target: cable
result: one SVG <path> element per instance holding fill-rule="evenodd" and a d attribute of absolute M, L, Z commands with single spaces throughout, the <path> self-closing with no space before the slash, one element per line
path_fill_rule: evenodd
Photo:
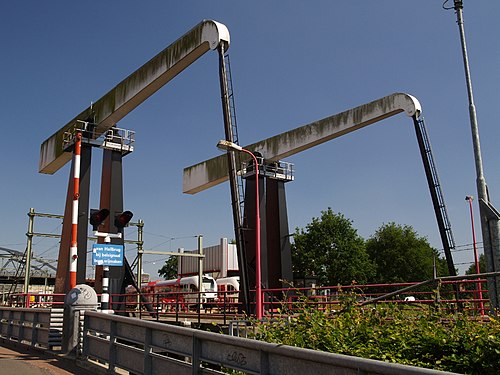
<path fill-rule="evenodd" d="M 42 251 L 39 255 L 38 253 L 38 257 L 40 257 L 60 245 L 60 244 L 59 240 L 57 243 L 47 249 L 48 250 Z"/>
<path fill-rule="evenodd" d="M 453 7 L 448 7 L 447 8 L 446 3 L 449 3 L 447 2 L 451 0 L 445 0 L 443 4 L 442 3 L 442 8 L 445 10 L 451 10 L 455 8 Z"/>

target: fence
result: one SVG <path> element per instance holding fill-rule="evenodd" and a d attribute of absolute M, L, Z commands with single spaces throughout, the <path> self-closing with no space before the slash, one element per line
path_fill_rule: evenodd
<path fill-rule="evenodd" d="M 483 315 L 490 310 L 488 292 L 484 287 L 487 281 L 474 275 L 469 276 L 449 277 L 428 280 L 423 282 L 384 284 L 378 284 L 319 287 L 299 287 L 275 289 L 263 289 L 263 303 L 265 317 L 272 318 L 284 314 L 292 314 L 297 311 L 302 311 L 305 306 L 327 311 L 341 309 L 342 301 L 354 297 L 360 306 L 377 304 L 378 308 L 396 304 L 402 309 L 424 309 L 431 305 L 451 311 L 461 310 L 473 315 Z M 115 308 L 141 318 L 181 322 L 186 319 L 202 321 L 208 319 L 226 324 L 232 320 L 246 317 L 239 310 L 238 291 L 218 291 L 218 301 L 210 305 L 204 304 L 198 307 L 188 305 L 185 299 L 199 300 L 199 292 L 142 293 L 143 301 L 140 300 L 135 292 L 124 295 L 113 295 L 113 299 L 126 301 L 120 304 L 113 302 Z"/>
<path fill-rule="evenodd" d="M 488 292 L 484 287 L 486 281 L 484 273 L 480 279 L 476 275 L 440 278 L 417 283 L 381 284 L 299 288 L 263 289 L 264 315 L 269 318 L 282 315 L 283 312 L 290 314 L 303 309 L 305 305 L 322 310 L 339 310 L 343 300 L 347 297 L 355 298 L 360 306 L 377 304 L 379 309 L 388 304 L 398 304 L 401 309 L 422 309 L 429 305 L 435 305 L 443 309 L 467 311 L 470 315 L 483 315 L 491 310 L 488 297 Z M 245 314 L 239 310 L 238 291 L 218 291 L 218 301 L 210 304 L 195 305 L 185 302 L 189 300 L 194 301 L 200 300 L 200 292 L 143 293 L 141 299 L 135 292 L 122 295 L 111 295 L 112 308 L 140 318 L 182 322 L 187 319 L 198 323 L 212 321 L 225 325 L 232 320 L 244 318 Z M 10 295 L 6 302 L 12 307 L 29 307 L 62 308 L 64 295 L 41 293 L 19 293 Z M 477 285 L 483 285 L 478 290 Z M 455 290 L 459 290 L 458 296 Z"/>

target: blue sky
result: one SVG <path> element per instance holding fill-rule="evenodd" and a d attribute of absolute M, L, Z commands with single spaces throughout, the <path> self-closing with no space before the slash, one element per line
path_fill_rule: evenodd
<path fill-rule="evenodd" d="M 2 6 L 0 29 L 2 51 L 0 97 L 2 112 L 0 207 L 3 217 L 0 227 L 0 246 L 18 250 L 25 250 L 28 208 L 34 207 L 37 212 L 63 213 L 69 173 L 69 164 L 53 175 L 38 174 L 39 144 L 143 64 L 203 19 L 214 19 L 228 26 L 231 37 L 230 53 L 240 140 L 245 145 L 399 91 L 411 94 L 420 100 L 457 246 L 471 244 L 472 238 L 466 195 L 476 195 L 475 176 L 463 65 L 454 11 L 442 10 L 442 1 L 353 1 L 201 1 L 177 2 L 155 1 L 79 1 L 11 1 Z M 233 237 L 228 183 L 193 196 L 182 194 L 182 168 L 218 155 L 215 143 L 224 136 L 219 90 L 217 53 L 209 52 L 119 123 L 120 127 L 136 130 L 136 151 L 124 159 L 125 207 L 145 222 L 145 249 L 172 251 L 179 247 L 196 248 L 196 234 L 203 234 L 206 246 L 218 243 L 220 237 Z M 351 219 L 359 234 L 367 239 L 384 223 L 393 222 L 411 225 L 436 248 L 442 248 L 411 120 L 401 114 L 287 159 L 295 164 L 296 180 L 287 185 L 289 228 L 303 227 L 329 207 Z M 498 104 L 500 79 L 499 1 L 465 1 L 464 14 L 485 174 L 493 204 L 500 206 L 500 193 Z M 91 200 L 93 208 L 98 206 L 100 175 L 99 150 L 94 151 Z M 53 240 L 37 238 L 34 255 L 54 259 L 59 249 Z M 463 246 L 453 255 L 461 270 L 473 261 L 472 246 Z M 59 232 L 58 220 L 36 219 L 35 232 Z M 145 269 L 154 275 L 165 259 L 148 255 Z M 134 230 L 127 228 L 127 237 L 135 238 Z M 475 231 L 481 241 L 478 216 Z M 128 257 L 134 259 L 134 248 L 127 250 Z"/>

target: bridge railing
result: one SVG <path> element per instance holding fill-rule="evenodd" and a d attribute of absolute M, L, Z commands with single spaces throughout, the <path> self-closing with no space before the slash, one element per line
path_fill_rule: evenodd
<path fill-rule="evenodd" d="M 10 341 L 50 350 L 60 349 L 62 340 L 63 320 L 63 308 L 57 308 L 48 309 L 42 308 L 18 308 L 0 307 L 0 337 Z"/>
<path fill-rule="evenodd" d="M 136 292 L 131 292 L 121 295 L 116 294 L 111 296 L 114 309 L 123 311 L 134 317 L 150 319 L 175 321 L 176 322 L 182 322 L 188 319 L 193 322 L 199 322 L 209 319 L 213 319 L 226 325 L 228 321 L 232 320 L 243 315 L 238 313 L 239 304 L 236 297 L 238 292 L 230 291 L 223 292 L 219 291 L 217 300 L 213 302 L 198 304 L 202 293 L 196 292 L 142 293 L 142 300 Z M 119 300 L 123 302 L 115 302 Z"/>
<path fill-rule="evenodd" d="M 429 280 L 418 283 L 377 284 L 318 287 L 298 287 L 278 289 L 263 289 L 264 297 L 263 302 L 265 315 L 271 318 L 282 311 L 290 312 L 303 310 L 304 305 L 322 310 L 340 310 L 341 300 L 349 296 L 356 299 L 358 303 L 364 305 L 375 302 L 380 309 L 387 305 L 398 304 L 400 308 L 407 309 L 425 308 L 426 305 L 439 304 L 441 308 L 455 310 L 458 306 L 472 315 L 483 314 L 490 310 L 488 292 L 485 287 L 487 281 L 484 277 L 467 279 L 461 275 L 459 280 Z M 188 292 L 153 293 L 143 294 L 144 300 L 140 299 L 136 293 L 110 296 L 113 309 L 127 312 L 137 317 L 160 320 L 164 319 L 182 321 L 186 318 L 192 320 L 196 318 L 199 322 L 208 316 L 226 322 L 242 315 L 238 313 L 239 302 L 237 296 L 238 290 L 229 292 L 219 292 L 217 301 L 199 306 L 195 302 L 200 300 L 199 292 Z M 28 307 L 63 308 L 64 294 L 38 293 L 17 293 L 10 295 L 5 302 L 14 307 Z M 458 287 L 460 292 L 458 301 L 455 291 Z"/>
<path fill-rule="evenodd" d="M 317 287 L 295 287 L 275 289 L 263 289 L 263 302 L 265 316 L 271 318 L 284 312 L 288 314 L 303 310 L 305 306 L 325 311 L 340 310 L 343 302 L 348 298 L 355 299 L 358 305 L 376 304 L 380 308 L 396 305 L 401 309 L 413 310 L 426 308 L 430 305 L 438 306 L 443 310 L 457 311 L 457 307 L 471 315 L 482 315 L 489 311 L 488 292 L 485 288 L 486 278 L 474 279 L 438 280 L 433 279 L 422 282 L 385 284 L 376 284 Z M 141 318 L 181 322 L 188 319 L 192 322 L 213 319 L 226 325 L 228 321 L 246 316 L 239 310 L 238 291 L 224 292 L 219 291 L 217 301 L 199 305 L 195 302 L 200 300 L 200 292 L 142 293 L 142 301 L 135 292 L 122 295 L 111 295 L 113 308 Z M 456 289 L 461 290 L 457 301 Z M 477 289 L 480 285 L 480 294 Z"/>
<path fill-rule="evenodd" d="M 447 374 L 443 372 L 360 358 L 274 344 L 209 332 L 120 316 L 87 311 L 84 318 L 83 359 L 89 365 L 103 367 L 109 372 L 123 370 L 138 374 L 166 373 L 185 374 L 223 374 L 230 370 L 256 374 L 295 374 L 300 375 L 310 373 L 341 373 L 345 375 L 372 374 L 399 374 L 404 375 Z"/>
<path fill-rule="evenodd" d="M 463 276 L 464 279 L 456 280 L 447 280 L 447 278 L 433 279 L 422 282 L 383 284 L 376 284 L 318 287 L 304 287 L 280 289 L 264 289 L 264 308 L 266 315 L 271 317 L 283 311 L 287 312 L 300 311 L 306 306 L 323 310 L 340 310 L 343 301 L 349 298 L 354 299 L 359 306 L 369 305 L 373 307 L 375 303 L 379 309 L 385 306 L 397 305 L 402 309 L 422 309 L 430 305 L 438 305 L 442 309 L 448 309 L 453 312 L 459 307 L 462 311 L 466 311 L 471 315 L 483 314 L 489 310 L 488 292 L 485 287 L 487 281 L 483 278 L 476 278 L 472 279 L 468 276 Z M 456 286 L 460 291 L 458 300 L 455 290 Z"/>
<path fill-rule="evenodd" d="M 29 293 L 14 293 L 8 294 L 7 298 L 5 299 L 5 303 L 9 306 L 14 307 L 37 308 L 63 308 L 65 294 L 45 293 L 37 292 Z"/>

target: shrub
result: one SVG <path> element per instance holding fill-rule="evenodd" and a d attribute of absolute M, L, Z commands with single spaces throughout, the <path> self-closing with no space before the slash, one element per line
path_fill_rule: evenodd
<path fill-rule="evenodd" d="M 283 319 L 258 324 L 265 325 L 256 330 L 255 338 L 264 341 L 342 354 L 440 370 L 471 374 L 497 374 L 500 367 L 500 324 L 496 318 L 490 317 L 485 321 L 473 320 L 464 313 L 447 313 L 445 308 L 439 309 L 428 306 L 414 311 L 402 310 L 396 306 L 369 308 L 357 306 L 354 296 L 345 295 L 342 299 L 340 312 L 330 311 L 321 311 L 310 307 L 304 302 L 299 312 Z"/>

